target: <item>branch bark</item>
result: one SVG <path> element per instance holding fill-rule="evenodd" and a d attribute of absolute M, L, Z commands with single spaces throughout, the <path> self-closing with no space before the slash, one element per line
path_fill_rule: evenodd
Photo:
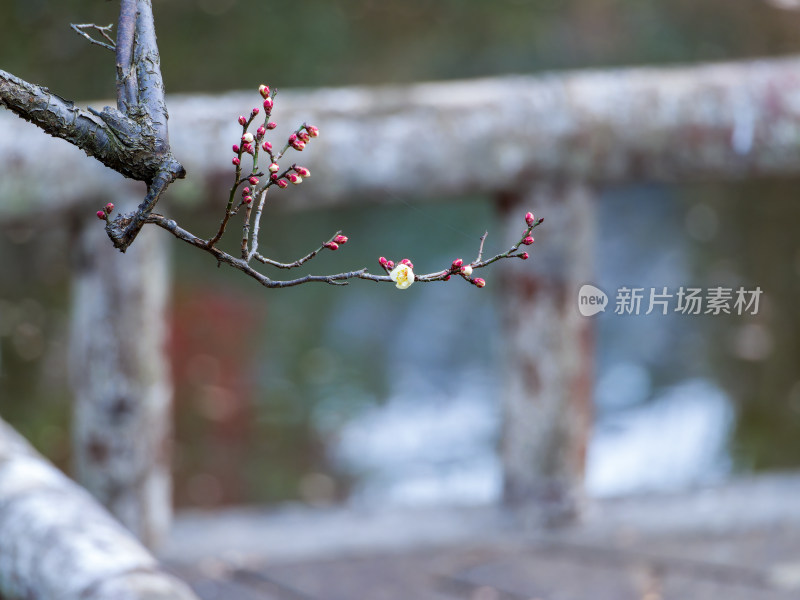
<path fill-rule="evenodd" d="M 0 104 L 54 136 L 67 140 L 104 164 L 129 178 L 146 182 L 148 186 L 147 195 L 134 213 L 117 216 L 107 227 L 107 232 L 115 247 L 124 252 L 134 240 L 162 193 L 174 180 L 185 176 L 185 168 L 171 155 L 167 124 L 168 119 L 152 10 L 151 0 L 121 0 L 116 57 L 118 108 L 106 107 L 99 112 L 90 108 L 86 111 L 76 108 L 72 102 L 62 99 L 43 87 L 26 82 L 0 69 Z"/>
<path fill-rule="evenodd" d="M 85 491 L 71 481 L 33 450 L 27 442 L 8 425 L 0 419 L 0 596 L 8 600 L 45 600 L 55 598 L 62 600 L 198 600 L 187 586 L 161 569 L 155 559 Z"/>

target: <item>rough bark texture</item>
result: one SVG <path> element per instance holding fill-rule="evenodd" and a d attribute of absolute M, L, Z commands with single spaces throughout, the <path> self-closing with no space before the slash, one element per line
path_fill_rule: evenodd
<path fill-rule="evenodd" d="M 70 347 L 72 384 L 75 392 L 75 410 L 73 424 L 74 465 L 76 478 L 149 547 L 155 545 L 168 528 L 171 515 L 171 492 L 169 462 L 171 385 L 169 375 L 169 362 L 164 347 L 167 329 L 165 314 L 169 285 L 167 241 L 156 229 L 146 231 L 140 243 L 132 248 L 128 257 L 109 252 L 108 241 L 98 222 L 87 222 L 76 249 Z"/>
<path fill-rule="evenodd" d="M 579 314 L 577 300 L 579 287 L 590 280 L 592 271 L 593 241 L 592 194 L 586 186 L 574 182 L 560 186 L 540 183 L 524 194 L 505 196 L 500 203 L 510 234 L 517 232 L 526 209 L 533 209 L 536 215 L 545 216 L 547 226 L 538 229 L 532 259 L 528 261 L 508 261 L 503 272 L 502 314 L 506 372 L 503 380 L 505 385 L 502 451 L 505 503 L 520 509 L 525 519 L 537 523 L 555 524 L 578 515 L 580 511 L 586 449 L 591 422 L 590 413 L 592 383 L 592 320 Z"/>
<path fill-rule="evenodd" d="M 10 600 L 196 600 L 194 594 L 180 581 L 160 570 L 157 561 L 86 492 L 67 478 L 38 454 L 9 426 L 0 419 L 0 597 Z"/>
<path fill-rule="evenodd" d="M 305 120 L 320 127 L 322 134 L 303 152 L 291 157 L 311 169 L 314 179 L 291 192 L 291 206 L 350 203 L 358 199 L 390 201 L 392 195 L 438 196 L 466 192 L 495 192 L 519 187 L 532 177 L 614 182 L 635 180 L 742 179 L 754 176 L 800 175 L 800 58 L 792 58 L 676 68 L 643 68 L 423 84 L 391 88 L 346 88 L 278 93 L 274 115 L 282 135 Z M 16 211 L 34 212 L 46 205 L 72 203 L 107 190 L 108 176 L 92 177 L 97 171 L 81 153 L 41 135 L 11 115 L 0 115 L 0 164 L 18 166 L 0 182 L 0 193 L 19 190 L 28 201 L 15 204 Z M 259 102 L 255 80 L 251 92 L 209 97 L 198 95 L 169 98 L 171 148 L 195 178 L 195 186 L 183 190 L 193 195 L 207 181 L 230 180 L 230 147 L 241 135 L 234 118 Z M 54 192 L 68 175 L 81 173 L 80 185 Z M 2 205 L 0 215 L 14 209 Z M 45 156 L 48 169 L 40 169 Z"/>

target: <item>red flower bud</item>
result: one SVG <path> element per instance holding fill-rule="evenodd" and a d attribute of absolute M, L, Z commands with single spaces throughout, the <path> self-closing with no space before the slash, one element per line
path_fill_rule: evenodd
<path fill-rule="evenodd" d="M 270 142 L 266 141 L 261 145 L 262 149 L 266 152 L 270 152 L 272 149 L 272 145 Z"/>
<path fill-rule="evenodd" d="M 391 270 L 392 269 L 394 268 L 395 264 L 393 261 L 389 260 L 388 260 L 386 264 L 386 268 Z"/>
<path fill-rule="evenodd" d="M 244 196 L 249 194 L 251 190 L 250 189 L 249 187 L 244 187 L 242 191 L 242 195 Z"/>
<path fill-rule="evenodd" d="M 97 215 L 98 219 L 104 220 L 106 219 L 106 215 L 105 211 L 101 210 L 100 210 L 96 212 L 96 217 Z"/>
<path fill-rule="evenodd" d="M 265 127 L 262 124 L 257 130 L 256 136 L 259 138 L 261 138 L 265 135 L 266 131 Z"/>
<path fill-rule="evenodd" d="M 237 154 L 240 152 L 240 148 L 238 145 L 234 144 L 232 147 L 233 152 Z"/>
<path fill-rule="evenodd" d="M 539 224 L 543 223 L 544 219 L 543 217 L 539 219 L 538 222 Z"/>
<path fill-rule="evenodd" d="M 290 173 L 286 175 L 286 176 L 291 183 L 297 185 L 299 185 L 303 180 L 301 176 L 295 173 Z"/>
<path fill-rule="evenodd" d="M 285 180 L 282 179 L 277 181 L 277 185 L 281 188 L 285 188 L 289 185 L 288 184 L 286 180 Z"/>
<path fill-rule="evenodd" d="M 281 169 L 277 163 L 272 163 L 268 168 L 269 171 L 273 173 L 275 173 Z"/>
<path fill-rule="evenodd" d="M 454 270 L 458 270 L 463 264 L 463 260 L 459 258 L 453 261 L 452 266 L 451 268 Z"/>
<path fill-rule="evenodd" d="M 298 151 L 302 151 L 305 147 L 305 143 L 299 140 L 297 140 L 293 142 L 292 141 L 291 145 L 294 149 Z"/>
<path fill-rule="evenodd" d="M 273 174 L 270 174 L 270 179 L 273 181 L 277 181 L 279 176 L 275 173 L 271 173 Z"/>
<path fill-rule="evenodd" d="M 409 259 L 405 258 L 401 260 L 400 263 L 401 264 L 407 265 L 409 267 L 413 270 L 414 267 L 412 262 Z"/>
<path fill-rule="evenodd" d="M 385 268 L 387 266 L 388 262 L 386 258 L 382 256 L 380 257 L 379 258 L 379 264 L 383 267 Z"/>
<path fill-rule="evenodd" d="M 346 236 L 339 234 L 340 235 L 336 235 L 333 239 L 334 242 L 340 245 L 347 243 L 349 238 Z"/>
<path fill-rule="evenodd" d="M 332 250 L 337 250 L 339 246 L 336 242 L 330 241 L 332 242 L 325 242 L 324 247 L 329 249 Z"/>
<path fill-rule="evenodd" d="M 277 123 L 273 122 L 268 122 L 266 128 L 269 130 L 275 129 L 277 127 Z"/>
<path fill-rule="evenodd" d="M 247 119 L 242 115 L 241 114 L 238 118 L 238 123 L 243 126 L 245 126 L 247 122 Z"/>
<path fill-rule="evenodd" d="M 305 178 L 310 177 L 310 170 L 304 167 L 295 167 L 294 170 L 301 176 Z"/>
<path fill-rule="evenodd" d="M 268 86 L 267 86 L 263 84 L 259 86 L 259 92 L 262 96 L 263 98 L 267 98 L 270 94 L 270 90 Z"/>
<path fill-rule="evenodd" d="M 294 133 L 293 133 L 289 136 L 288 141 L 288 143 L 291 144 L 297 140 L 298 139 L 296 134 Z"/>
<path fill-rule="evenodd" d="M 525 216 L 525 219 L 528 226 L 529 226 L 533 225 L 534 221 L 535 221 L 533 213 L 529 212 L 527 212 Z"/>
<path fill-rule="evenodd" d="M 310 137 L 308 133 L 304 131 L 302 131 L 297 134 L 298 138 L 302 141 L 306 143 L 309 142 Z"/>
<path fill-rule="evenodd" d="M 526 236 L 522 241 L 522 244 L 529 245 L 533 244 L 534 242 L 534 238 L 530 236 Z"/>
<path fill-rule="evenodd" d="M 254 117 L 259 114 L 260 111 L 258 107 L 254 107 L 251 112 L 251 115 Z"/>
<path fill-rule="evenodd" d="M 104 208 L 106 213 L 109 214 L 112 212 L 114 208 L 114 204 L 112 203 L 107 203 Z"/>
<path fill-rule="evenodd" d="M 243 146 L 243 151 L 247 153 L 252 154 L 254 153 L 254 148 L 252 144 L 250 143 L 245 143 Z"/>
<path fill-rule="evenodd" d="M 474 284 L 479 288 L 483 288 L 486 284 L 485 280 L 481 278 L 475 278 L 474 280 Z"/>
<path fill-rule="evenodd" d="M 244 196 L 243 201 L 247 204 L 253 203 L 252 202 L 253 199 L 252 196 L 246 195 L 248 196 Z"/>
<path fill-rule="evenodd" d="M 319 135 L 319 130 L 317 127 L 311 126 L 307 126 L 306 129 L 310 137 L 318 137 Z"/>
<path fill-rule="evenodd" d="M 259 182 L 259 181 L 258 177 L 252 176 L 248 179 L 248 180 L 250 184 L 254 186 L 258 184 Z"/>
<path fill-rule="evenodd" d="M 234 157 L 232 160 L 232 164 L 238 166 L 240 165 L 240 160 L 238 157 Z"/>
<path fill-rule="evenodd" d="M 526 260 L 529 258 L 529 254 L 527 252 L 523 252 L 520 256 L 520 257 L 522 260 Z"/>
<path fill-rule="evenodd" d="M 451 275 L 449 274 L 448 274 L 444 277 L 443 281 L 449 281 L 451 279 Z"/>
<path fill-rule="evenodd" d="M 273 107 L 274 103 L 272 99 L 273 98 L 268 97 L 264 100 L 263 104 L 265 111 L 270 112 Z"/>

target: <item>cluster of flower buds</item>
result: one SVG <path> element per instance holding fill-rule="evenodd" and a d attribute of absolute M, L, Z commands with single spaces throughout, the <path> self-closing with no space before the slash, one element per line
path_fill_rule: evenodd
<path fill-rule="evenodd" d="M 263 123 L 259 125 L 254 134 L 248 131 L 256 116 L 260 114 L 260 109 L 256 107 L 252 109 L 249 119 L 243 115 L 238 117 L 237 121 L 243 127 L 240 143 L 232 146 L 235 156 L 232 160 L 233 165 L 237 168 L 237 182 L 244 154 L 249 154 L 253 156 L 252 174 L 258 174 L 258 154 L 260 150 L 269 156 L 270 163 L 268 167 L 269 177 L 266 187 L 274 185 L 285 189 L 289 183 L 297 185 L 310 176 L 310 170 L 305 167 L 294 165 L 282 173 L 278 161 L 290 147 L 301 152 L 312 137 L 319 137 L 319 128 L 305 123 L 289 136 L 285 146 L 280 152 L 274 152 L 272 143 L 264 139 L 268 131 L 275 129 L 278 125 L 273 121 L 269 121 L 274 103 L 274 94 L 267 85 L 261 85 L 258 90 L 263 99 L 263 105 L 265 116 Z"/>
<path fill-rule="evenodd" d="M 103 220 L 107 220 L 108 216 L 113 212 L 114 207 L 114 203 L 107 203 L 102 210 L 97 211 L 96 214 L 97 218 Z"/>
<path fill-rule="evenodd" d="M 349 239 L 346 235 L 337 234 L 333 239 L 323 244 L 323 247 L 332 250 L 337 250 L 340 246 L 346 244 Z"/>

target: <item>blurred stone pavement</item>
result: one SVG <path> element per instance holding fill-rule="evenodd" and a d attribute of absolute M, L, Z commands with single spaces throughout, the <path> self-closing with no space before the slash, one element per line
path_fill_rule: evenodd
<path fill-rule="evenodd" d="M 567 528 L 551 530 L 521 527 L 518 519 L 496 507 L 471 507 L 364 510 L 353 508 L 316 509 L 301 507 L 272 510 L 242 508 L 217 511 L 179 513 L 172 536 L 159 554 L 173 572 L 188 582 L 203 600 L 457 600 L 786 600 L 800 598 L 800 474 L 776 474 L 738 480 L 689 492 L 610 499 L 589 503 L 582 523 Z"/>

